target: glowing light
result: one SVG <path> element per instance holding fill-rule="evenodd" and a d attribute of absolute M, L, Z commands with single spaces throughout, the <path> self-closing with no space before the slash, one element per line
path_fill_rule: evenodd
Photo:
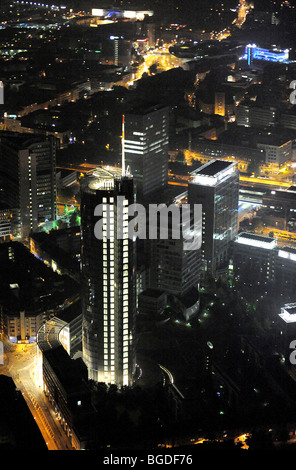
<path fill-rule="evenodd" d="M 262 237 L 257 236 L 253 238 L 251 236 L 247 236 L 243 234 L 241 234 L 236 238 L 236 243 L 255 247 L 260 248 L 271 250 L 275 248 L 277 245 L 276 240 L 274 239 L 262 236 Z"/>
<path fill-rule="evenodd" d="M 282 258 L 284 258 L 292 261 L 296 261 L 296 253 L 289 252 L 284 250 L 279 250 L 278 252 L 278 256 Z"/>
<path fill-rule="evenodd" d="M 241 59 L 247 60 L 249 65 L 250 65 L 252 59 L 268 61 L 277 62 L 289 63 L 289 50 L 285 49 L 284 51 L 280 50 L 272 50 L 264 49 L 259 47 L 255 44 L 248 44 L 245 49 L 245 53 Z"/>
<path fill-rule="evenodd" d="M 203 174 L 199 173 L 197 169 L 196 173 L 192 173 L 193 175 L 192 183 L 198 184 L 206 186 L 214 186 L 221 182 L 230 176 L 235 172 L 235 164 L 229 166 L 223 170 L 219 172 L 218 171 L 215 175 Z M 213 162 L 209 162 L 210 165 Z M 205 166 L 207 165 L 209 164 L 205 164 Z"/>
<path fill-rule="evenodd" d="M 281 312 L 279 315 L 280 318 L 287 323 L 292 323 L 296 322 L 296 314 L 295 316 L 296 309 L 296 305 L 295 303 L 293 304 L 287 304 L 283 307 L 281 308 Z"/>
<path fill-rule="evenodd" d="M 105 10 L 101 9 L 92 9 L 92 15 L 95 16 L 104 16 L 105 12 Z"/>

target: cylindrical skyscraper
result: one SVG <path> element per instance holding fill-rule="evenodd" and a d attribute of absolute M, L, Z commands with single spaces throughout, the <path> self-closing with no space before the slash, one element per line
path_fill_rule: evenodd
<path fill-rule="evenodd" d="M 135 335 L 136 294 L 135 289 L 135 242 L 129 238 L 128 229 L 128 206 L 134 202 L 134 194 L 133 179 L 122 175 L 120 170 L 110 171 L 102 168 L 98 168 L 82 179 L 81 184 L 81 212 L 82 246 L 81 261 L 83 301 L 83 329 L 82 333 L 83 351 L 83 359 L 88 369 L 89 379 L 117 385 L 131 385 L 135 368 L 135 351 L 134 347 Z"/>

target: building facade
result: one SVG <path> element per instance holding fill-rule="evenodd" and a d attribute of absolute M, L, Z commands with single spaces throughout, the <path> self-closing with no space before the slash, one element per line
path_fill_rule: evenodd
<path fill-rule="evenodd" d="M 276 240 L 271 237 L 268 237 L 256 234 L 244 232 L 239 234 L 236 238 L 233 244 L 233 258 L 235 277 L 250 285 L 255 285 L 259 283 L 262 285 L 274 281 L 275 275 L 277 248 Z"/>
<path fill-rule="evenodd" d="M 151 287 L 170 294 L 181 297 L 185 295 L 194 287 L 198 292 L 201 274 L 201 229 L 202 225 L 201 212 L 199 214 L 195 213 L 195 217 L 200 216 L 198 219 L 193 221 L 193 208 L 190 208 L 191 212 L 191 227 L 192 231 L 194 222 L 194 235 L 196 242 L 193 248 L 186 246 L 186 240 L 187 234 L 183 232 L 184 222 L 182 219 L 182 205 L 188 206 L 188 196 L 186 191 L 175 198 L 169 208 L 173 211 L 168 213 L 168 238 L 161 238 L 159 227 L 157 239 L 150 240 L 151 259 L 150 274 Z M 174 210 L 179 211 L 180 215 L 180 221 L 179 225 L 175 223 Z M 162 217 L 160 214 L 160 223 Z"/>
<path fill-rule="evenodd" d="M 266 163 L 279 165 L 280 166 L 292 160 L 292 140 L 287 140 L 289 141 L 278 143 L 277 145 L 270 143 L 258 143 L 257 146 L 259 149 L 263 149 L 265 151 L 266 159 Z"/>
<path fill-rule="evenodd" d="M 43 222 L 56 220 L 56 148 L 57 144 L 55 138 L 51 136 L 47 137 L 8 133 L 5 132 L 0 135 L 1 169 L 3 180 L 2 190 L 0 196 L 1 200 L 0 202 L 5 204 L 17 214 L 17 220 L 13 220 L 14 230 L 14 235 L 27 238 L 30 232 L 36 230 L 39 224 Z"/>
<path fill-rule="evenodd" d="M 193 178 L 188 185 L 188 200 L 189 204 L 202 204 L 202 245 L 201 250 L 202 268 L 204 273 L 209 272 L 215 277 L 216 271 L 227 263 L 229 251 L 230 242 L 235 239 L 238 232 L 238 211 L 239 189 L 239 174 L 236 163 L 220 160 L 212 160 L 192 173 Z"/>
<path fill-rule="evenodd" d="M 134 203 L 134 194 L 133 179 L 129 177 L 122 177 L 121 174 L 98 168 L 86 176 L 81 183 L 81 213 L 82 247 L 81 259 L 83 328 L 82 337 L 83 359 L 88 369 L 89 378 L 99 382 L 115 384 L 119 386 L 131 384 L 135 365 L 134 341 L 135 337 L 136 287 L 135 277 L 136 273 L 135 264 L 135 243 L 128 235 L 128 205 Z M 96 206 L 101 206 L 101 221 L 94 215 Z M 95 233 L 95 226 L 97 222 L 101 225 L 100 240 Z M 120 209 L 118 201 L 119 196 L 123 202 Z M 122 237 L 118 237 L 118 229 L 123 231 Z"/>
<path fill-rule="evenodd" d="M 124 137 L 123 141 L 126 166 L 130 171 L 134 178 L 136 191 L 137 195 L 145 197 L 150 194 L 166 189 L 168 178 L 168 163 L 169 121 L 169 110 L 167 107 L 155 106 L 147 108 L 138 108 L 129 113 L 124 116 Z"/>
<path fill-rule="evenodd" d="M 294 293 L 296 288 L 296 248 L 288 246 L 282 246 L 277 249 L 276 266 L 276 279 L 278 287 L 283 295 L 288 296 L 293 301 L 295 297 Z"/>
<path fill-rule="evenodd" d="M 289 301 L 293 301 L 295 297 L 296 277 L 296 248 L 288 246 L 278 246 L 276 239 L 274 238 L 247 232 L 243 232 L 238 235 L 233 243 L 232 252 L 235 279 L 241 283 L 250 287 L 267 285 L 273 283 L 276 287 L 277 291 Z"/>

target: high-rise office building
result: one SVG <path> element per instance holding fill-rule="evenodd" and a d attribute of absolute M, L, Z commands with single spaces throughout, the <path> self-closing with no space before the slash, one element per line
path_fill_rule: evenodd
<path fill-rule="evenodd" d="M 202 222 L 201 218 L 195 222 L 195 233 L 196 241 L 199 236 L 199 242 L 194 247 L 194 249 L 186 248 L 184 234 L 182 230 L 181 211 L 182 205 L 187 203 L 188 200 L 187 193 L 183 193 L 175 198 L 170 206 L 174 206 L 180 210 L 180 236 L 176 235 L 178 227 L 172 223 L 172 214 L 169 213 L 168 237 L 163 239 L 159 236 L 155 239 L 150 241 L 151 257 L 150 277 L 151 281 L 151 287 L 178 296 L 182 297 L 194 287 L 198 290 L 199 286 L 201 271 L 201 262 L 200 237 Z M 191 217 L 191 225 L 193 225 L 193 221 Z"/>
<path fill-rule="evenodd" d="M 232 252 L 234 268 L 234 274 L 236 279 L 240 279 L 247 284 L 252 285 L 260 284 L 261 285 L 267 284 L 275 279 L 275 269 L 277 254 L 277 244 L 274 238 L 252 233 L 245 232 L 247 233 L 240 233 L 235 239 L 233 243 L 233 248 Z"/>
<path fill-rule="evenodd" d="M 126 166 L 130 171 L 134 178 L 137 195 L 144 198 L 149 195 L 166 189 L 168 180 L 168 163 L 169 121 L 169 108 L 161 106 L 153 106 L 151 107 L 141 107 L 135 108 L 123 117 L 124 121 L 124 137 L 123 142 Z"/>
<path fill-rule="evenodd" d="M 0 134 L 0 152 L 1 154 L 0 165 L 1 170 L 0 175 L 1 180 L 0 203 L 5 204 L 14 211 L 17 220 L 13 220 L 13 225 L 15 229 L 13 234 L 24 238 L 28 237 L 31 230 L 36 230 L 39 224 L 46 221 L 54 221 L 56 216 L 56 139 L 51 136 L 46 137 L 27 134 L 20 134 L 4 132 Z"/>
<path fill-rule="evenodd" d="M 276 278 L 276 284 L 280 293 L 287 297 L 289 296 L 294 300 L 295 296 L 296 276 L 296 248 L 291 246 L 281 246 L 278 248 L 275 266 Z"/>
<path fill-rule="evenodd" d="M 103 63 L 114 64 L 112 65 L 126 67 L 130 64 L 132 57 L 132 41 L 121 36 L 111 35 L 107 37 L 102 38 L 101 47 L 102 48 L 101 57 Z"/>
<path fill-rule="evenodd" d="M 238 232 L 238 211 L 239 189 L 239 174 L 236 163 L 220 160 L 212 160 L 192 173 L 193 177 L 188 186 L 188 200 L 189 204 L 202 204 L 202 251 L 201 249 L 202 263 L 204 272 L 208 271 L 215 277 L 217 273 L 217 270 L 224 267 L 228 261 L 229 247 L 230 243 L 236 236 Z"/>
<path fill-rule="evenodd" d="M 232 250 L 232 255 L 234 277 L 237 282 L 249 287 L 256 286 L 261 286 L 273 284 L 276 285 L 277 291 L 285 300 L 291 301 L 295 299 L 296 271 L 296 248 L 289 246 L 279 246 L 275 238 L 270 237 L 248 232 L 243 232 L 238 234 L 233 243 Z"/>
<path fill-rule="evenodd" d="M 82 341 L 83 349 L 83 359 L 88 369 L 89 378 L 99 382 L 115 384 L 119 386 L 126 385 L 131 385 L 135 366 L 135 357 L 134 342 L 135 338 L 136 286 L 135 278 L 136 274 L 135 265 L 135 242 L 128 236 L 128 206 L 134 202 L 134 194 L 133 181 L 131 177 L 121 175 L 121 171 L 108 171 L 102 168 L 98 168 L 81 180 L 81 224 L 82 246 L 81 257 L 83 321 Z M 100 226 L 99 235 L 95 232 L 98 222 Z M 101 212 L 96 215 L 100 206 Z"/>

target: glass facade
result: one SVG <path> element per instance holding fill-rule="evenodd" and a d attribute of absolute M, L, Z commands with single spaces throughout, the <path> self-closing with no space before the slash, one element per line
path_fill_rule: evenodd
<path fill-rule="evenodd" d="M 188 187 L 188 199 L 190 204 L 202 204 L 202 246 L 201 251 L 203 270 L 209 271 L 215 276 L 216 270 L 227 264 L 229 248 L 230 242 L 235 239 L 238 232 L 238 212 L 239 190 L 239 174 L 236 163 L 232 163 L 220 160 L 212 160 L 194 172 L 193 178 Z"/>
<path fill-rule="evenodd" d="M 137 194 L 145 196 L 156 191 L 165 189 L 168 181 L 168 139 L 169 113 L 168 108 L 155 107 L 153 108 L 136 110 L 132 113 L 125 115 L 124 120 L 125 135 L 124 142 L 124 149 L 126 166 L 130 171 L 134 178 Z"/>
<path fill-rule="evenodd" d="M 56 220 L 57 205 L 56 172 L 56 155 L 57 141 L 53 136 L 42 137 L 24 134 L 21 134 L 17 136 L 4 133 L 0 140 L 0 147 L 2 155 L 0 183 L 1 188 L 0 193 L 0 204 L 5 204 L 11 209 L 17 210 L 17 217 L 13 216 L 14 236 L 20 236 L 26 238 L 29 234 L 31 230 L 36 230 L 39 224 L 46 221 L 52 221 Z"/>
<path fill-rule="evenodd" d="M 83 329 L 82 333 L 83 353 L 83 359 L 88 368 L 89 378 L 96 381 L 119 385 L 131 385 L 135 363 L 134 345 L 135 311 L 136 302 L 135 287 L 135 242 L 128 237 L 128 205 L 134 202 L 133 178 L 111 176 L 105 184 L 101 184 L 105 176 L 109 177 L 107 170 L 105 175 L 101 172 L 100 176 L 88 176 L 81 181 L 81 214 L 82 246 L 81 267 L 83 283 Z M 95 227 L 97 223 L 101 229 L 101 240 L 95 235 Z M 101 208 L 100 221 L 95 214 L 95 209 L 99 204 Z M 122 206 L 117 202 L 119 196 Z M 117 235 L 121 230 L 121 237 Z"/>

